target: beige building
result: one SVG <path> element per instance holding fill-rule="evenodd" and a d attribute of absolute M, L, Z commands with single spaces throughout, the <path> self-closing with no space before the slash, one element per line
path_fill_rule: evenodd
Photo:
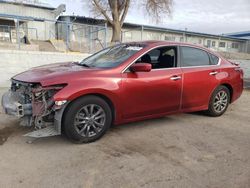
<path fill-rule="evenodd" d="M 181 30 L 177 30 L 159 27 L 150 26 L 125 23 L 123 29 L 122 36 L 122 40 L 125 42 L 129 41 L 142 40 L 161 40 L 181 42 L 185 42 L 200 45 L 209 48 L 213 50 L 221 51 L 236 52 L 247 52 L 246 45 L 246 39 L 242 39 L 235 37 L 231 37 L 223 35 L 215 35 L 203 33 L 194 32 Z"/>
<path fill-rule="evenodd" d="M 218 51 L 233 52 L 237 52 L 250 53 L 250 51 L 248 43 L 249 39 L 223 35 L 217 35 L 202 33 L 180 30 L 171 29 L 146 25 L 133 24 L 129 23 L 124 23 L 122 30 L 122 42 L 138 41 L 143 40 L 161 40 L 181 42 L 186 42 L 203 46 Z M 98 46 L 100 42 L 104 43 L 111 40 L 112 31 L 110 27 L 106 27 L 105 31 L 105 20 L 78 16 L 60 16 L 57 20 L 63 21 L 74 22 L 67 33 L 67 28 L 61 23 L 57 23 L 57 28 L 58 38 L 66 40 L 66 36 L 68 41 L 75 43 L 75 45 L 79 43 L 78 47 L 79 46 L 83 46 L 87 43 L 93 43 L 92 45 L 93 47 Z"/>
<path fill-rule="evenodd" d="M 17 38 L 20 37 L 20 40 L 25 40 L 25 37 L 29 39 L 42 40 L 47 40 L 55 37 L 55 23 L 58 16 L 61 12 L 65 11 L 65 5 L 61 5 L 57 8 L 56 8 L 44 3 L 38 3 L 38 1 L 24 0 L 25 1 L 11 0 L 0 0 L 0 41 L 8 41 L 14 43 L 16 42 Z M 20 35 L 18 37 L 17 33 Z"/>

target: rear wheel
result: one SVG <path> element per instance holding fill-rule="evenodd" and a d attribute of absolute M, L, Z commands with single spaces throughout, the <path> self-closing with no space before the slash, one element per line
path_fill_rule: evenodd
<path fill-rule="evenodd" d="M 222 115 L 226 111 L 228 106 L 230 102 L 230 93 L 228 88 L 224 86 L 220 86 L 216 88 L 212 95 L 209 103 L 209 107 L 207 111 L 210 116 L 214 116 L 214 117 Z"/>
<path fill-rule="evenodd" d="M 87 96 L 78 99 L 71 104 L 66 110 L 64 119 L 63 124 L 64 132 L 67 137 L 75 142 L 80 143 L 88 143 L 97 140 L 102 137 L 109 128 L 111 124 L 112 120 L 112 115 L 111 110 L 109 106 L 106 101 L 96 96 Z"/>

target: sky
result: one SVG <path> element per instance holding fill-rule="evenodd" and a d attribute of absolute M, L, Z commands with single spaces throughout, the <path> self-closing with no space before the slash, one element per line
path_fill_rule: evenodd
<path fill-rule="evenodd" d="M 137 23 L 147 25 L 155 25 L 168 28 L 185 30 L 199 32 L 214 34 L 219 34 L 242 31 L 250 31 L 250 0 L 173 0 L 174 2 L 172 10 L 172 14 L 170 17 L 166 16 L 163 17 L 161 23 L 157 24 L 150 17 L 146 15 L 142 5 L 140 0 L 134 0 L 126 18 L 125 22 L 133 23 Z M 66 10 L 65 15 L 77 15 L 91 17 L 93 16 L 89 10 L 88 4 L 88 0 L 40 0 L 50 4 L 56 7 L 62 3 L 66 4 Z"/>

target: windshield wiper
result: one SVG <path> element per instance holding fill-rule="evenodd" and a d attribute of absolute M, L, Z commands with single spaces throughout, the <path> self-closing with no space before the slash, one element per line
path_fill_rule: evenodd
<path fill-rule="evenodd" d="M 93 67 L 89 65 L 84 63 L 83 64 L 79 63 L 80 66 L 89 67 L 87 68 L 91 67 Z"/>

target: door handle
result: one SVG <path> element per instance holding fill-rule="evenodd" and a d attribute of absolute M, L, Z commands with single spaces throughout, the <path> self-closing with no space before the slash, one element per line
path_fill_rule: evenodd
<path fill-rule="evenodd" d="M 214 75 L 218 74 L 218 71 L 213 71 L 208 74 L 210 75 Z"/>
<path fill-rule="evenodd" d="M 175 76 L 177 75 L 173 76 L 169 79 L 172 80 L 177 80 L 181 79 L 181 76 Z"/>

